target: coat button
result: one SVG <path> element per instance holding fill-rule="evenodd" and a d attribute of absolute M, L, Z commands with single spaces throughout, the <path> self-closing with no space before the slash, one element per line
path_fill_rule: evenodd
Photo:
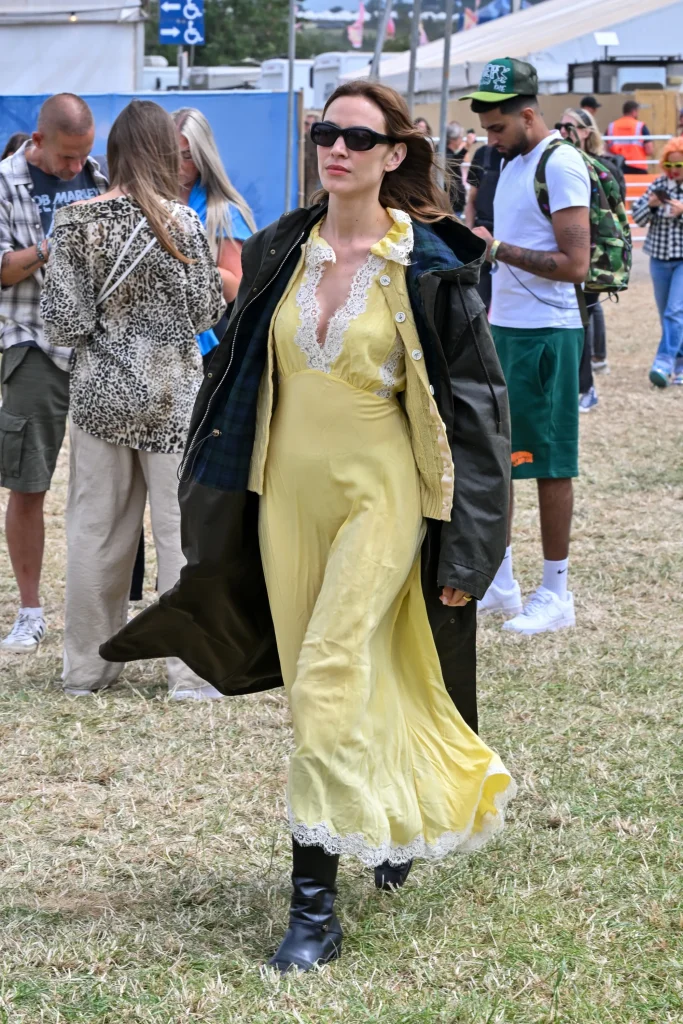
<path fill-rule="evenodd" d="M 395 321 L 398 323 L 404 323 L 406 319 L 406 314 L 403 312 L 398 312 L 395 316 Z"/>
<path fill-rule="evenodd" d="M 276 249 L 272 248 L 270 251 L 270 255 L 275 255 L 276 253 Z"/>
<path fill-rule="evenodd" d="M 389 275 L 384 274 L 380 278 L 380 284 L 385 287 L 389 286 L 391 282 L 391 279 Z"/>
<path fill-rule="evenodd" d="M 208 378 L 212 378 L 213 377 L 213 373 L 212 372 L 208 372 L 207 375 Z"/>
<path fill-rule="evenodd" d="M 418 361 L 422 358 L 422 354 L 420 350 L 418 349 L 414 349 L 411 354 L 413 359 L 417 361 Z"/>
<path fill-rule="evenodd" d="M 435 390 L 433 385 L 430 385 L 429 389 L 432 396 L 435 394 Z"/>
<path fill-rule="evenodd" d="M 219 429 L 215 428 L 212 431 L 212 436 L 216 437 L 220 437 L 221 436 L 221 432 Z"/>

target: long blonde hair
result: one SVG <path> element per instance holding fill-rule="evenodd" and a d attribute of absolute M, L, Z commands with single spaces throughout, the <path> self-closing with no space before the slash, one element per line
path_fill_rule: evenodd
<path fill-rule="evenodd" d="M 232 230 L 229 203 L 237 208 L 252 232 L 257 231 L 251 209 L 244 198 L 233 186 L 222 163 L 210 124 L 202 112 L 195 108 L 181 108 L 171 115 L 177 129 L 187 140 L 192 159 L 199 173 L 199 178 L 207 193 L 207 219 L 206 230 L 212 254 L 217 257 L 220 238 L 232 238 Z"/>
<path fill-rule="evenodd" d="M 579 109 L 569 108 L 564 111 L 563 116 L 571 116 L 576 127 L 585 129 L 589 131 L 584 147 L 586 152 L 591 155 L 597 157 L 601 156 L 604 152 L 605 148 L 603 138 L 594 117 L 590 111 L 583 108 Z"/>
<path fill-rule="evenodd" d="M 176 258 L 185 263 L 193 262 L 178 249 L 169 230 L 169 211 L 163 200 L 177 201 L 180 156 L 173 122 L 169 114 L 158 104 L 145 100 L 133 100 L 121 112 L 112 125 L 107 144 L 107 159 L 112 187 L 118 187 L 135 200 L 146 218 L 150 228 L 163 248 Z"/>

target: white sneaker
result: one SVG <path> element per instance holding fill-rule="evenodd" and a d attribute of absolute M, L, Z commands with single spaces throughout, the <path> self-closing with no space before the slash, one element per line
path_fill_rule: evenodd
<path fill-rule="evenodd" d="M 206 683 L 201 688 L 182 690 L 176 690 L 168 694 L 170 699 L 178 701 L 187 700 L 205 701 L 222 699 L 225 696 L 210 684 Z"/>
<path fill-rule="evenodd" d="M 478 612 L 482 615 L 497 613 L 504 613 L 514 617 L 521 612 L 523 607 L 520 587 L 517 581 L 514 581 L 513 587 L 508 590 L 502 588 L 492 582 L 483 599 L 477 603 Z"/>
<path fill-rule="evenodd" d="M 11 631 L 0 644 L 0 650 L 18 653 L 30 653 L 36 651 L 46 634 L 46 622 L 42 616 L 33 616 L 20 612 L 17 617 Z"/>
<path fill-rule="evenodd" d="M 526 604 L 521 614 L 503 624 L 503 630 L 525 635 L 533 635 L 546 632 L 553 632 L 561 629 L 575 626 L 575 612 L 573 595 L 569 592 L 565 601 L 561 599 L 551 591 L 541 585 Z"/>

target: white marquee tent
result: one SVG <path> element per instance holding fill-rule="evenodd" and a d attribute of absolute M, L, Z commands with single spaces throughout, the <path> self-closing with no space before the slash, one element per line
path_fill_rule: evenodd
<path fill-rule="evenodd" d="M 492 58 L 503 56 L 534 59 L 546 91 L 565 90 L 567 63 L 599 59 L 603 52 L 593 38 L 593 32 L 615 29 L 618 33 L 620 46 L 609 51 L 612 56 L 636 57 L 655 56 L 676 56 L 683 47 L 683 0 L 547 0 L 539 4 L 452 35 L 450 61 L 451 67 L 450 90 L 463 92 L 477 84 L 483 65 Z M 434 92 L 440 88 L 444 48 L 443 39 L 418 48 L 416 86 L 417 93 Z M 381 80 L 402 91 L 406 90 L 409 52 L 385 57 L 381 63 Z M 360 77 L 369 74 L 369 67 L 346 74 L 345 78 Z"/>

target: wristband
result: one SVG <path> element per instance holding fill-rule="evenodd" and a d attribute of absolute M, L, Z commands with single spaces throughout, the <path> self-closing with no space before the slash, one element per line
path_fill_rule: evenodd
<path fill-rule="evenodd" d="M 36 245 L 36 253 L 38 262 L 42 265 L 46 264 L 46 259 L 47 259 L 42 247 L 43 243 L 41 242 Z"/>
<path fill-rule="evenodd" d="M 496 255 L 499 247 L 502 241 L 494 239 L 491 245 L 489 252 L 489 258 L 490 262 L 495 263 L 496 261 Z"/>

